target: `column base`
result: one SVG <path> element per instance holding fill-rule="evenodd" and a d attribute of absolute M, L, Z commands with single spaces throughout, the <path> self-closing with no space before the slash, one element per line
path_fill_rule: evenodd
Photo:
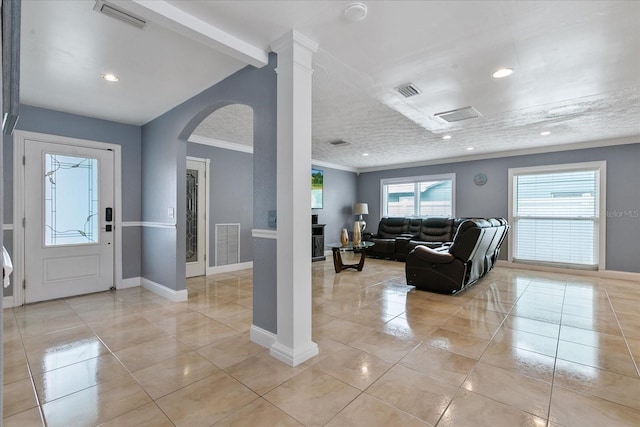
<path fill-rule="evenodd" d="M 275 358 L 288 365 L 294 367 L 317 355 L 319 351 L 317 344 L 311 341 L 303 350 L 295 350 L 280 343 L 276 342 L 271 346 L 270 355 Z"/>

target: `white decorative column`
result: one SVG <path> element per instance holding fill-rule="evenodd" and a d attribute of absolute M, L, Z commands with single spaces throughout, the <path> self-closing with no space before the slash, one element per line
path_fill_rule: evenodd
<path fill-rule="evenodd" d="M 312 127 L 312 54 L 317 51 L 318 45 L 293 29 L 272 44 L 272 50 L 277 53 L 277 242 L 277 340 L 271 347 L 271 355 L 291 366 L 295 366 L 318 354 L 318 346 L 312 340 L 311 231 L 311 183 Z"/>

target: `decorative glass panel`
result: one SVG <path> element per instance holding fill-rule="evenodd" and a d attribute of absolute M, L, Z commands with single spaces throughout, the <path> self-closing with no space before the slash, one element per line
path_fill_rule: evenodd
<path fill-rule="evenodd" d="M 89 244 L 97 243 L 99 239 L 98 190 L 98 159 L 57 154 L 45 153 L 45 208 L 44 212 L 45 234 L 45 246 L 51 246 Z"/>
<path fill-rule="evenodd" d="M 186 186 L 186 262 L 198 262 L 198 202 L 197 198 L 198 180 L 198 170 L 187 169 Z"/>

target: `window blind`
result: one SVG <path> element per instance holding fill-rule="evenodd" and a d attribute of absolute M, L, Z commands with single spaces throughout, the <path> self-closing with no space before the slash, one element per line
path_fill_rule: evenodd
<path fill-rule="evenodd" d="M 513 173 L 513 232 L 515 243 L 513 258 L 518 261 L 554 264 L 565 267 L 597 269 L 599 264 L 600 182 L 600 171 L 598 167 L 577 170 L 573 168 L 564 171 L 561 164 L 555 170 L 536 173 L 529 170 L 523 174 Z"/>

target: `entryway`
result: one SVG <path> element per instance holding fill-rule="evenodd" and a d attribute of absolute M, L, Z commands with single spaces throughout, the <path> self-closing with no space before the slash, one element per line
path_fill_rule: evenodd
<path fill-rule="evenodd" d="M 104 291 L 116 287 L 122 269 L 116 262 L 121 255 L 119 223 L 121 217 L 118 211 L 120 196 L 119 179 L 120 145 L 28 132 L 16 132 L 14 139 L 15 192 L 14 197 L 14 261 L 13 292 L 16 305 Z"/>

